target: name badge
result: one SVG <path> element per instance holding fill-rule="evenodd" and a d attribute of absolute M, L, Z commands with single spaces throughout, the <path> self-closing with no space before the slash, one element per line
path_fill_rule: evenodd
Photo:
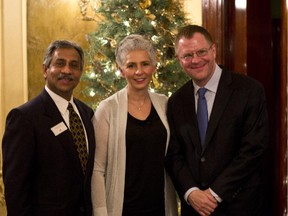
<path fill-rule="evenodd" d="M 63 132 L 67 130 L 67 126 L 62 122 L 58 124 L 51 128 L 51 131 L 55 134 L 53 135 L 57 136 Z"/>

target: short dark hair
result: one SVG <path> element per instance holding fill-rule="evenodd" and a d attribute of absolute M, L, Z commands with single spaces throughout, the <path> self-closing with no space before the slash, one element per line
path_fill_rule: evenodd
<path fill-rule="evenodd" d="M 196 25 L 188 25 L 179 29 L 179 30 L 176 36 L 175 41 L 175 51 L 176 53 L 179 41 L 182 37 L 188 38 L 188 39 L 192 37 L 195 33 L 199 33 L 203 35 L 210 45 L 212 45 L 214 42 L 210 33 L 204 28 L 200 26 Z"/>
<path fill-rule="evenodd" d="M 81 47 L 81 46 L 74 42 L 66 40 L 56 40 L 52 42 L 48 47 L 45 54 L 43 63 L 47 68 L 50 66 L 52 59 L 53 54 L 56 49 L 67 48 L 74 48 L 78 53 L 80 57 L 81 63 L 80 67 L 81 71 L 83 70 L 84 66 L 84 53 Z"/>

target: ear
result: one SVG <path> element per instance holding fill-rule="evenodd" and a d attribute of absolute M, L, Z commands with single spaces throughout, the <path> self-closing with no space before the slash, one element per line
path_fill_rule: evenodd
<path fill-rule="evenodd" d="M 124 72 L 122 71 L 124 70 L 119 67 L 118 69 L 120 72 L 123 78 L 125 78 L 126 77 Z"/>
<path fill-rule="evenodd" d="M 216 59 L 217 49 L 216 48 L 216 44 L 214 43 L 211 48 L 215 59 Z"/>
<path fill-rule="evenodd" d="M 42 67 L 42 71 L 44 79 L 46 80 L 47 76 L 47 71 L 48 69 L 43 63 Z"/>

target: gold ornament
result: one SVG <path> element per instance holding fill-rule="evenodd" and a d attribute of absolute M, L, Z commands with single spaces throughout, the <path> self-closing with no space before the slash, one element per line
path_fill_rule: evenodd
<path fill-rule="evenodd" d="M 151 20 L 155 20 L 156 18 L 157 17 L 153 14 L 151 12 L 149 9 L 145 9 L 144 12 L 145 12 L 145 16 L 149 18 Z"/>
<path fill-rule="evenodd" d="M 149 7 L 149 5 L 150 7 L 152 3 L 151 0 L 144 0 L 140 1 L 139 5 L 141 9 L 145 9 Z"/>
<path fill-rule="evenodd" d="M 147 17 L 151 20 L 155 20 L 156 18 L 157 17 L 153 14 L 151 14 Z"/>
<path fill-rule="evenodd" d="M 155 72 L 152 76 L 152 81 L 155 88 L 158 89 L 160 86 L 160 84 L 156 76 L 156 74 Z"/>
<path fill-rule="evenodd" d="M 110 42 L 111 47 L 114 48 L 116 47 L 117 43 L 115 39 L 112 39 Z"/>
<path fill-rule="evenodd" d="M 106 58 L 104 55 L 98 52 L 98 54 L 97 52 L 94 56 L 94 61 L 98 61 L 96 60 L 100 61 L 104 61 Z"/>
<path fill-rule="evenodd" d="M 146 15 L 152 14 L 151 13 L 149 9 L 145 9 L 144 11 Z"/>
<path fill-rule="evenodd" d="M 112 13 L 111 15 L 115 21 L 115 22 L 120 23 L 121 21 L 121 20 L 118 14 L 116 13 Z"/>
<path fill-rule="evenodd" d="M 97 11 L 100 7 L 102 5 L 101 0 L 94 0 L 94 2 L 93 6 L 94 10 L 96 10 Z"/>

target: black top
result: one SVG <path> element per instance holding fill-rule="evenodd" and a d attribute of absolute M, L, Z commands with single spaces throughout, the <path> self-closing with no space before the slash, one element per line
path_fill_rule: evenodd
<path fill-rule="evenodd" d="M 153 105 L 150 113 L 146 120 L 140 120 L 135 118 L 128 113 L 126 133 L 126 163 L 125 186 L 123 212 L 123 216 L 165 216 L 164 203 L 164 162 L 167 134 L 166 130 L 157 113 Z"/>

